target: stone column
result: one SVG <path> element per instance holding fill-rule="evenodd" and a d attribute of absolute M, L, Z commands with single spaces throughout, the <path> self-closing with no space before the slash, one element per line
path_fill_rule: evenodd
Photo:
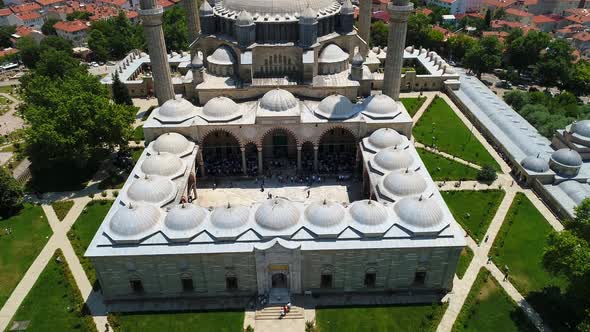
<path fill-rule="evenodd" d="M 372 0 L 359 0 L 359 16 L 358 33 L 361 38 L 369 45 L 371 20 L 372 10 Z"/>
<path fill-rule="evenodd" d="M 318 172 L 318 154 L 319 146 L 315 145 L 314 146 L 314 172 Z"/>
<path fill-rule="evenodd" d="M 263 174 L 263 170 L 262 151 L 262 147 L 257 147 L 258 155 L 258 174 L 261 175 Z"/>
<path fill-rule="evenodd" d="M 246 154 L 245 156 L 245 147 L 241 147 L 240 150 L 241 150 L 242 166 L 243 174 L 247 176 Z"/>
<path fill-rule="evenodd" d="M 167 53 L 162 26 L 162 20 L 163 10 L 161 6 L 157 4 L 157 0 L 141 0 L 139 13 L 143 22 L 144 32 L 149 52 L 155 92 L 159 105 L 175 97 L 174 91 L 172 83 L 170 67 L 168 61 Z"/>
<path fill-rule="evenodd" d="M 301 170 L 301 160 L 302 146 L 297 146 L 297 172 L 300 172 Z"/>
<path fill-rule="evenodd" d="M 189 44 L 193 42 L 198 36 L 201 30 L 200 23 L 199 8 L 196 0 L 184 0 L 184 5 L 186 12 L 186 18 L 187 28 L 188 32 Z"/>
<path fill-rule="evenodd" d="M 383 92 L 398 102 L 399 98 L 401 79 L 401 71 L 403 63 L 403 54 L 405 46 L 408 18 L 413 11 L 413 4 L 407 0 L 397 0 L 387 6 L 390 14 L 388 44 L 386 59 L 386 64 L 384 73 Z"/>

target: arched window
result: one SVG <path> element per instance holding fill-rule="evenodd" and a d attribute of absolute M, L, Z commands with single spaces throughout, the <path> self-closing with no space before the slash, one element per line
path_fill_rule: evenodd
<path fill-rule="evenodd" d="M 129 282 L 131 289 L 133 293 L 140 294 L 144 292 L 144 289 L 142 281 L 138 276 L 134 276 L 130 278 L 129 277 Z"/>
<path fill-rule="evenodd" d="M 190 292 L 194 291 L 194 284 L 192 276 L 190 273 L 183 273 L 181 276 L 181 283 L 183 292 Z"/>
<path fill-rule="evenodd" d="M 226 275 L 226 290 L 231 291 L 237 290 L 238 288 L 238 280 L 234 273 L 229 273 L 227 274 Z"/>
<path fill-rule="evenodd" d="M 367 288 L 375 288 L 376 284 L 376 271 L 374 268 L 370 268 L 366 270 L 364 280 L 364 286 Z"/>
<path fill-rule="evenodd" d="M 331 265 L 327 265 L 322 268 L 321 274 L 320 287 L 320 288 L 324 288 L 326 289 L 333 288 L 334 278 L 333 268 Z"/>

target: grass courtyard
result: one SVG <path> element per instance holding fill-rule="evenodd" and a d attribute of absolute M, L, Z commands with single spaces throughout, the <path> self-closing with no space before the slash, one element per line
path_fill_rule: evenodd
<path fill-rule="evenodd" d="M 477 277 L 453 327 L 452 331 L 457 332 L 490 332 L 494 331 L 511 332 L 533 332 L 537 330 L 529 321 L 525 314 L 505 292 L 487 269 L 482 268 Z"/>
<path fill-rule="evenodd" d="M 435 331 L 448 305 L 435 304 L 431 305 L 410 305 L 366 307 L 316 308 L 316 322 L 319 329 L 322 332 L 359 331 L 374 331 L 419 332 Z"/>
<path fill-rule="evenodd" d="M 187 312 L 169 313 L 109 314 L 109 321 L 115 332 L 133 332 L 137 331 L 146 332 L 177 331 L 221 332 L 228 332 L 243 331 L 244 311 L 213 311 L 211 312 Z"/>
<path fill-rule="evenodd" d="M 400 98 L 400 100 L 408 112 L 411 117 L 413 117 L 424 103 L 425 102 L 427 98 L 425 97 L 411 97 L 407 98 Z"/>
<path fill-rule="evenodd" d="M 467 246 L 462 250 L 461 254 L 457 267 L 456 272 L 458 279 L 462 279 L 472 260 L 474 256 L 474 254 L 472 250 Z"/>
<path fill-rule="evenodd" d="M 44 213 L 41 207 L 30 204 L 25 204 L 22 210 L 16 215 L 4 220 L 0 220 L 0 308 L 2 307 L 29 267 L 44 247 L 52 233 L 51 229 Z M 7 235 L 4 229 L 11 229 L 11 234 Z"/>
<path fill-rule="evenodd" d="M 70 209 L 74 206 L 74 201 L 70 200 L 65 200 L 63 201 L 57 201 L 52 203 L 52 207 L 58 218 L 61 221 L 65 218 Z"/>
<path fill-rule="evenodd" d="M 60 251 L 58 251 L 49 262 L 26 297 L 13 318 L 13 321 L 31 321 L 27 331 L 96 331 L 96 328 L 90 316 L 83 314 L 83 302 L 82 298 L 67 264 Z M 56 261 L 59 257 L 60 262 Z"/>
<path fill-rule="evenodd" d="M 496 265 L 502 270 L 506 265 L 509 269 L 509 279 L 520 292 L 551 326 L 555 330 L 568 330 L 564 327 L 560 326 L 559 307 L 555 302 L 549 301 L 545 292 L 559 292 L 567 286 L 566 280 L 552 275 L 543 267 L 542 260 L 548 237 L 554 230 L 543 216 L 523 193 L 518 193 L 513 202 L 495 241 L 492 250 L 492 256 Z"/>
<path fill-rule="evenodd" d="M 478 170 L 460 163 L 423 149 L 417 147 L 417 151 L 434 181 L 446 181 L 469 180 L 476 180 L 477 176 Z"/>
<path fill-rule="evenodd" d="M 68 233 L 68 237 L 79 259 L 81 264 L 85 271 L 90 283 L 94 285 L 96 278 L 95 272 L 89 259 L 83 256 L 96 232 L 111 206 L 113 201 L 109 200 L 96 200 L 90 202 L 85 208 Z"/>
<path fill-rule="evenodd" d="M 440 150 L 481 166 L 490 165 L 499 171 L 500 167 L 489 153 L 455 113 L 445 100 L 436 96 L 431 104 L 421 117 L 414 127 L 413 132 L 415 139 L 419 142 L 430 146 L 435 145 Z"/>
<path fill-rule="evenodd" d="M 451 191 L 441 192 L 441 194 L 455 218 L 467 233 L 477 242 L 481 242 L 484 238 L 488 228 L 497 210 L 505 195 L 504 190 L 486 190 L 476 191 L 466 190 L 464 191 Z"/>

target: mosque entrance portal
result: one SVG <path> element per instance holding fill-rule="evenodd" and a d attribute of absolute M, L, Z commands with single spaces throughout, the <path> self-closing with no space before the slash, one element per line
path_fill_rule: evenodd
<path fill-rule="evenodd" d="M 274 273 L 271 278 L 271 287 L 274 288 L 288 288 L 288 281 L 287 276 L 286 274 L 281 272 L 282 273 Z"/>

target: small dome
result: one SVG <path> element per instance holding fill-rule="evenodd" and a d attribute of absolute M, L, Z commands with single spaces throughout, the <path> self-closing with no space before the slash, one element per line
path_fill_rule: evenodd
<path fill-rule="evenodd" d="M 248 26 L 254 24 L 254 21 L 252 16 L 248 11 L 244 10 L 242 10 L 239 14 L 236 20 L 236 23 L 234 23 L 238 26 Z"/>
<path fill-rule="evenodd" d="M 232 65 L 235 63 L 235 59 L 233 53 L 229 47 L 225 45 L 222 45 L 217 48 L 213 53 L 213 54 L 207 57 L 207 61 L 210 63 L 218 65 Z"/>
<path fill-rule="evenodd" d="M 210 218 L 213 225 L 219 228 L 228 229 L 240 227 L 246 224 L 248 220 L 249 212 L 249 208 L 239 205 L 232 205 L 228 204 L 227 206 L 215 208 L 212 213 Z"/>
<path fill-rule="evenodd" d="M 198 54 L 196 54 L 193 58 L 191 62 L 191 67 L 195 69 L 198 69 L 203 67 L 203 61 L 200 55 Z"/>
<path fill-rule="evenodd" d="M 297 99 L 288 91 L 279 88 L 268 91 L 260 100 L 260 107 L 266 110 L 274 112 L 280 112 L 289 110 L 295 108 L 299 103 Z"/>
<path fill-rule="evenodd" d="M 191 147 L 191 142 L 186 139 L 183 135 L 177 133 L 171 132 L 167 133 L 159 136 L 155 141 L 153 145 L 153 150 L 158 153 L 162 153 L 167 152 L 177 155 L 181 155 L 187 151 Z"/>
<path fill-rule="evenodd" d="M 286 199 L 276 198 L 275 199 L 267 200 L 259 206 L 255 214 L 255 219 L 258 224 L 266 229 L 275 230 L 283 230 L 295 225 L 298 223 L 300 215 L 299 211 L 296 206 Z"/>
<path fill-rule="evenodd" d="M 423 177 L 419 173 L 409 170 L 404 171 L 398 171 L 392 172 L 387 175 L 383 179 L 383 185 L 386 190 L 391 193 L 397 196 L 401 196 L 414 195 L 424 192 L 427 188 L 427 184 Z"/>
<path fill-rule="evenodd" d="M 405 48 L 405 52 L 406 51 L 410 53 L 412 53 L 414 49 L 414 47 L 412 46 L 408 46 Z"/>
<path fill-rule="evenodd" d="M 214 97 L 207 102 L 203 108 L 202 111 L 208 120 L 221 121 L 227 121 L 235 119 L 239 117 L 239 105 L 232 100 L 226 97 Z"/>
<path fill-rule="evenodd" d="M 313 202 L 306 208 L 305 212 L 305 216 L 308 221 L 312 224 L 321 227 L 331 227 L 343 222 L 345 214 L 345 210 L 343 206 L 335 202 L 328 201 L 324 200 L 324 201 Z"/>
<path fill-rule="evenodd" d="M 204 0 L 206 1 L 202 1 L 202 3 L 200 7 L 200 15 L 203 16 L 209 15 L 213 15 L 213 9 L 209 3 L 208 0 Z"/>
<path fill-rule="evenodd" d="M 348 60 L 349 55 L 341 49 L 338 45 L 334 44 L 330 44 L 324 47 L 320 53 L 318 60 L 319 63 L 335 63 L 344 61 Z"/>
<path fill-rule="evenodd" d="M 170 230 L 179 232 L 188 231 L 196 228 L 203 222 L 207 215 L 206 209 L 193 204 L 180 204 L 172 207 L 168 212 L 164 221 L 165 226 Z"/>
<path fill-rule="evenodd" d="M 414 159 L 412 155 L 406 151 L 395 147 L 391 147 L 382 150 L 377 153 L 374 158 L 375 164 L 385 170 L 391 171 L 394 170 L 408 168 L 414 163 Z"/>
<path fill-rule="evenodd" d="M 408 197 L 400 200 L 399 202 L 395 204 L 394 209 L 398 216 L 400 217 L 401 221 L 409 226 L 426 229 L 438 226 L 440 226 L 444 218 L 444 215 L 442 210 L 435 200 L 431 199 L 426 199 L 415 197 Z"/>
<path fill-rule="evenodd" d="M 354 6 L 353 6 L 351 1 L 349 0 L 344 0 L 344 1 L 340 10 L 340 14 L 343 15 L 353 15 L 354 13 Z"/>
<path fill-rule="evenodd" d="M 318 115 L 327 119 L 347 119 L 355 115 L 356 111 L 354 106 L 349 99 L 344 96 L 340 95 L 330 95 L 322 100 L 315 111 L 316 115 Z"/>
<path fill-rule="evenodd" d="M 590 120 L 582 120 L 580 121 L 574 122 L 571 126 L 571 132 L 587 138 L 590 138 Z"/>
<path fill-rule="evenodd" d="M 149 156 L 145 158 L 141 165 L 141 171 L 146 174 L 150 175 L 171 176 L 180 172 L 181 170 L 184 171 L 184 162 L 177 156 L 173 154 L 166 152 L 155 154 Z"/>
<path fill-rule="evenodd" d="M 110 220 L 109 227 L 112 235 L 123 237 L 142 235 L 153 229 L 158 223 L 161 213 L 160 209 L 152 205 L 129 204 L 118 209 Z"/>
<path fill-rule="evenodd" d="M 370 200 L 363 200 L 359 201 L 352 202 L 349 212 L 351 216 L 354 220 L 360 224 L 371 226 L 378 225 L 386 221 L 388 217 L 387 209 L 380 203 Z"/>
<path fill-rule="evenodd" d="M 524 158 L 521 162 L 521 165 L 526 169 L 533 172 L 542 173 L 546 172 L 549 170 L 549 166 L 548 161 L 544 159 L 537 155 L 538 156 L 528 156 Z"/>
<path fill-rule="evenodd" d="M 164 122 L 181 122 L 186 120 L 190 118 L 195 108 L 192 103 L 181 97 L 178 96 L 173 99 L 166 101 L 163 105 L 159 107 L 157 114 L 155 117 L 157 119 Z"/>
<path fill-rule="evenodd" d="M 578 167 L 582 165 L 582 159 L 578 152 L 574 150 L 567 148 L 562 148 L 552 153 L 551 157 L 552 161 L 565 166 Z"/>
<path fill-rule="evenodd" d="M 352 66 L 359 67 L 363 65 L 364 61 L 364 59 L 361 53 L 359 52 L 357 52 L 353 57 L 352 62 Z"/>
<path fill-rule="evenodd" d="M 380 115 L 393 115 L 398 111 L 398 107 L 395 101 L 390 97 L 384 94 L 376 94 L 378 95 L 373 95 L 365 99 L 363 103 L 364 111 L 371 114 Z"/>
<path fill-rule="evenodd" d="M 393 129 L 389 128 L 381 128 L 372 133 L 368 138 L 368 142 L 376 148 L 381 149 L 398 145 L 399 146 L 405 142 L 402 135 Z"/>
<path fill-rule="evenodd" d="M 317 22 L 317 12 L 312 9 L 312 8 L 308 6 L 303 12 L 301 15 L 300 19 L 300 23 L 311 24 Z"/>
<path fill-rule="evenodd" d="M 127 190 L 127 196 L 134 201 L 141 201 L 151 203 L 166 203 L 174 199 L 176 192 L 176 185 L 169 179 L 157 176 L 145 176 L 145 177 L 134 180 Z"/>

